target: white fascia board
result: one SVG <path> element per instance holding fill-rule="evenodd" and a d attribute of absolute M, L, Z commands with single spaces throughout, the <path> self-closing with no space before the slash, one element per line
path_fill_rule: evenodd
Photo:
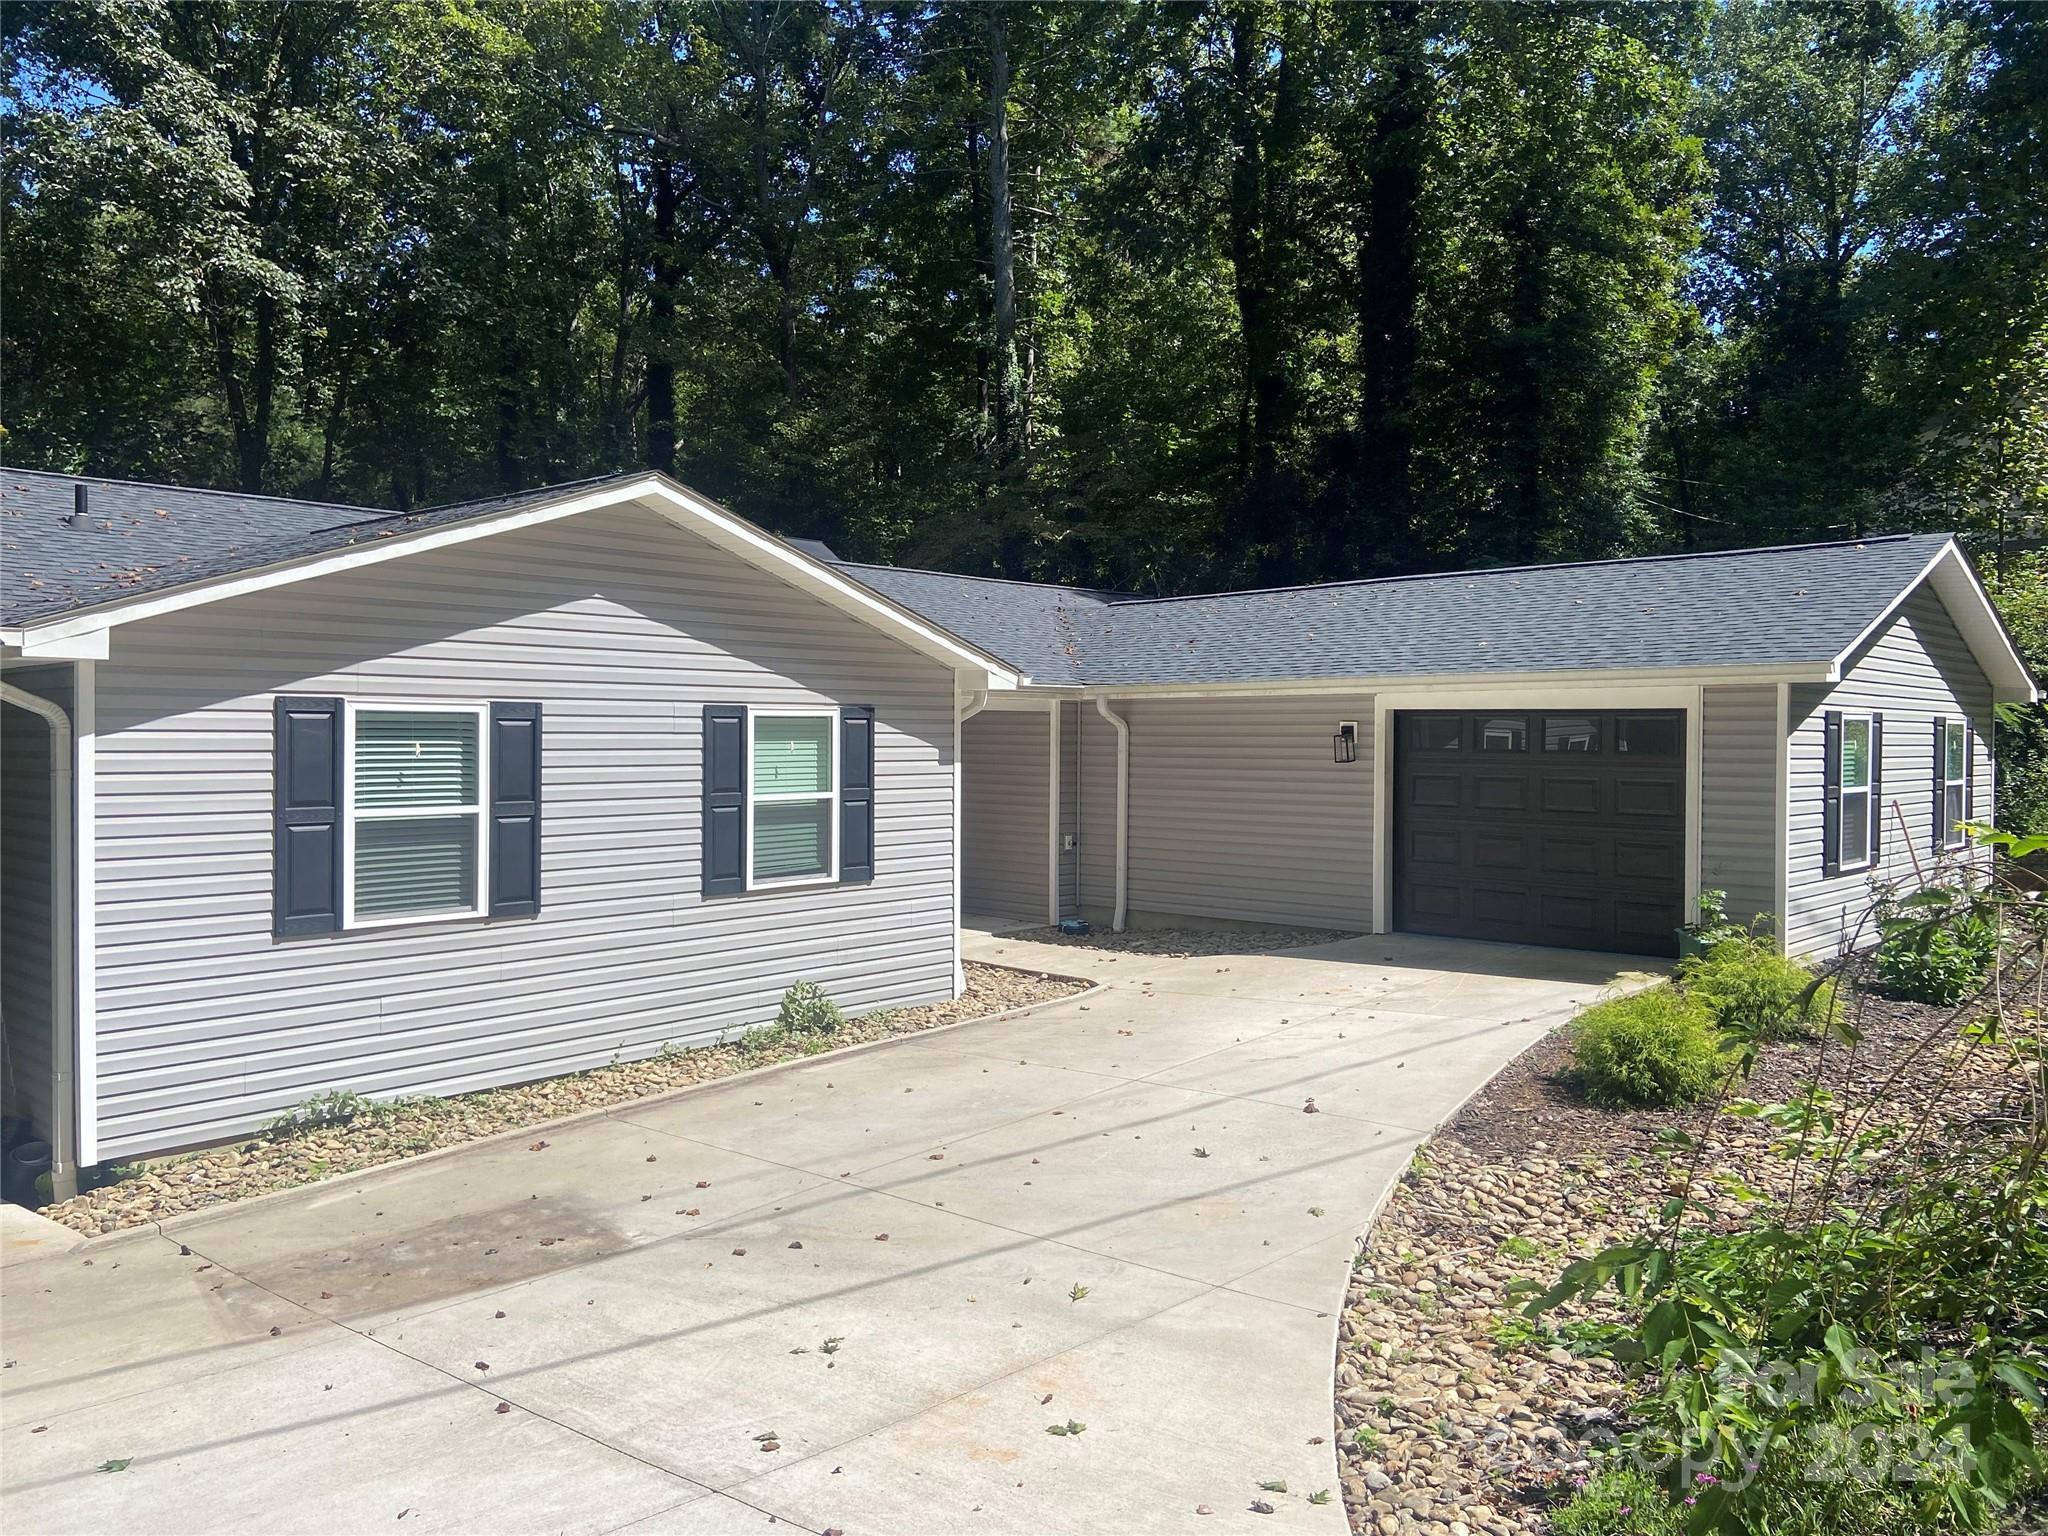
<path fill-rule="evenodd" d="M 1825 682 L 1837 680 L 1830 662 L 1813 662 L 1705 668 L 1628 668 L 1377 675 L 1364 674 L 1314 679 L 1280 679 L 1208 684 L 1111 684 L 1059 690 L 1061 694 L 1092 698 L 1219 698 L 1371 693 L 1416 690 L 1498 691 L 1506 689 L 1558 689 L 1574 687 L 1632 688 L 1734 684 Z M 1038 693 L 1039 685 L 1027 684 L 1027 692 Z"/>
<path fill-rule="evenodd" d="M 827 566 L 662 476 L 650 474 L 558 500 L 355 544 L 160 594 L 144 595 L 44 622 L 0 631 L 0 642 L 19 647 L 24 655 L 106 658 L 106 632 L 120 625 L 428 551 L 438 550 L 615 506 L 639 504 L 959 672 L 973 676 L 973 686 L 1007 690 L 1025 680 L 1007 665 L 846 579 Z"/>
<path fill-rule="evenodd" d="M 1924 584 L 1930 583 L 1991 684 L 1995 702 L 2033 703 L 2041 698 L 2040 689 L 2025 666 L 1991 599 L 1962 550 L 1951 537 L 1920 571 L 1835 659 L 1831 681 L 1839 680 L 1862 648 L 1896 618 L 1903 606 Z"/>

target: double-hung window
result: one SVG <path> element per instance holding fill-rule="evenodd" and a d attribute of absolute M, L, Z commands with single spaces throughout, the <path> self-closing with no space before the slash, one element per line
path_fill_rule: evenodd
<path fill-rule="evenodd" d="M 1845 714 L 1841 717 L 1839 756 L 1839 857 L 1842 872 L 1867 868 L 1872 860 L 1872 813 L 1873 722 L 1869 715 Z"/>
<path fill-rule="evenodd" d="M 483 745 L 487 714 L 481 705 L 350 704 L 345 749 L 347 785 L 344 822 L 344 906 L 347 926 L 482 915 L 489 853 L 483 818 L 489 801 Z"/>
<path fill-rule="evenodd" d="M 1957 848 L 1965 845 L 1968 836 L 1962 827 L 1968 816 L 1968 798 L 1967 794 L 1969 751 L 1967 723 L 1961 719 L 1946 719 L 1942 722 L 1941 761 L 1941 797 L 1937 812 L 1941 818 L 1940 845 L 1944 848 Z"/>
<path fill-rule="evenodd" d="M 748 712 L 748 885 L 835 881 L 838 877 L 839 712 L 831 709 L 793 710 Z"/>

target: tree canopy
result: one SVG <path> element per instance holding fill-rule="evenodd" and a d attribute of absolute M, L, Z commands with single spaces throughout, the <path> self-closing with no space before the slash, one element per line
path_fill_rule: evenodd
<path fill-rule="evenodd" d="M 285 6 L 247 0 L 73 0 L 9 8 L 0 452 L 15 464 L 410 506 L 648 465 L 667 470 L 781 532 L 827 537 L 847 554 L 1162 591 L 1937 528 L 2024 545 L 2048 504 L 2048 16 L 2022 0 L 1676 0 L 1672 3 L 1209 0 L 1202 4 L 887 3 L 883 0 L 383 0 Z"/>

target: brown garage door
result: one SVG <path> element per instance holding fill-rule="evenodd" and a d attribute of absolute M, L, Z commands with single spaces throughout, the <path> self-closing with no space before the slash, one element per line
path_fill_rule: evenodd
<path fill-rule="evenodd" d="M 1660 955 L 1673 954 L 1684 885 L 1684 715 L 1680 712 L 1493 712 L 1396 715 L 1393 924 L 1404 931 Z"/>

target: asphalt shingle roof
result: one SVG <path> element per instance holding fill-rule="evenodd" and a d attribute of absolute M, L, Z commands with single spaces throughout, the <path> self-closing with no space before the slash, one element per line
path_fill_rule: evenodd
<path fill-rule="evenodd" d="M 835 561 L 844 574 L 1046 685 L 1198 684 L 1621 668 L 1711 667 L 1832 661 L 1909 587 L 1947 541 L 1945 535 L 1915 535 L 1759 550 L 1479 571 L 1168 599 Z M 641 478 L 621 475 L 409 512 L 15 470 L 0 471 L 0 623 L 14 625 L 561 497 L 566 492 Z M 89 515 L 73 526 L 73 487 L 89 485 Z"/>
<path fill-rule="evenodd" d="M 639 476 L 612 477 L 409 512 L 7 468 L 0 471 L 0 624 L 21 625 L 139 594 L 157 592 L 412 531 L 555 499 L 568 490 Z M 80 524 L 70 523 L 76 484 L 88 486 L 88 514 Z"/>

